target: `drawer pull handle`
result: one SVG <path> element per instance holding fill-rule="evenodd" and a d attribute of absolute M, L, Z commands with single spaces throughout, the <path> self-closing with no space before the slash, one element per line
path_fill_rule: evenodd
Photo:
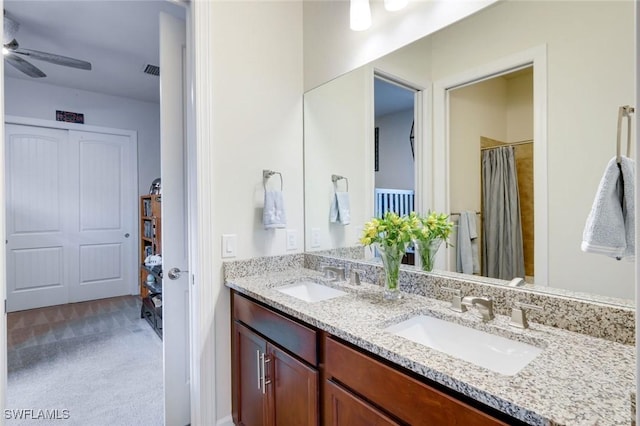
<path fill-rule="evenodd" d="M 260 350 L 256 350 L 256 366 L 257 376 L 258 388 L 260 391 L 261 387 L 261 380 L 262 376 L 261 375 L 261 357 Z"/>
<path fill-rule="evenodd" d="M 266 357 L 264 353 L 260 354 L 262 374 L 262 394 L 264 395 L 266 392 L 266 385 L 271 383 L 271 381 L 266 379 L 266 363 L 271 361 L 271 359 L 267 357 Z"/>

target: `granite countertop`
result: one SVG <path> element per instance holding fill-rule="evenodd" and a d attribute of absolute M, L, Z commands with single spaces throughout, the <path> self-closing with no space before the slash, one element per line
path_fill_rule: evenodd
<path fill-rule="evenodd" d="M 227 286 L 353 344 L 532 425 L 631 425 L 630 393 L 635 390 L 635 347 L 538 324 L 531 323 L 529 329 L 521 330 L 507 325 L 510 318 L 500 315 L 488 323 L 484 323 L 471 312 L 457 313 L 448 309 L 449 303 L 417 295 L 404 293 L 400 301 L 383 301 L 381 286 L 369 284 L 329 283 L 315 270 L 296 268 L 289 270 L 231 279 L 226 282 Z M 514 376 L 502 375 L 386 332 L 384 328 L 417 314 L 427 314 L 544 348 L 543 352 Z M 347 291 L 347 295 L 324 301 L 308 303 L 279 292 L 275 288 L 307 278 Z"/>

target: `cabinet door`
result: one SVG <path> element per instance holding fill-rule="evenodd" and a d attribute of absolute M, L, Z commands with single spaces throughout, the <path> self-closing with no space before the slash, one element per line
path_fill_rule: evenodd
<path fill-rule="evenodd" d="M 324 403 L 325 407 L 324 418 L 324 426 L 376 426 L 397 425 L 399 424 L 388 417 L 383 413 L 338 385 L 331 381 L 327 380 L 324 384 Z"/>
<path fill-rule="evenodd" d="M 273 414 L 272 418 L 275 426 L 318 426 L 318 372 L 275 346 L 268 344 L 270 373 L 267 379 L 271 381 L 267 386 L 269 390 L 269 404 Z"/>
<path fill-rule="evenodd" d="M 265 425 L 267 417 L 266 412 L 267 407 L 265 395 L 263 394 L 262 375 L 260 355 L 266 353 L 266 341 L 234 320 L 233 329 L 233 354 L 232 379 L 233 416 L 235 425 L 256 426 Z"/>

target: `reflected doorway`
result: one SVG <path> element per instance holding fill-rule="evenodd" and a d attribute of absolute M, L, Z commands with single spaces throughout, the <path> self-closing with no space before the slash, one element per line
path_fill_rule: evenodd
<path fill-rule="evenodd" d="M 479 271 L 473 270 L 474 274 L 510 280 L 516 277 L 524 277 L 527 282 L 534 282 L 534 207 L 533 148 L 534 144 L 533 97 L 533 66 L 529 66 L 449 90 L 450 184 L 450 203 L 452 220 L 457 223 L 461 212 L 473 212 L 476 220 Z M 483 178 L 488 172 L 483 166 L 487 166 L 489 157 L 497 153 L 500 148 L 508 148 L 513 154 L 516 185 L 510 189 L 512 197 L 498 196 L 492 179 Z M 516 254 L 503 269 L 502 273 L 495 272 L 493 255 L 496 247 L 508 246 Z M 499 213 L 500 217 L 496 218 L 496 201 L 487 201 L 501 198 L 507 201 L 514 197 L 519 199 L 506 209 L 511 210 L 515 215 Z M 473 273 L 461 270 L 460 252 L 451 249 L 449 263 L 458 272 Z M 513 217 L 515 224 L 509 233 L 495 232 L 492 223 L 497 223 L 501 229 Z M 460 234 L 456 232 L 453 241 L 454 247 Z M 509 257 L 501 253 L 498 261 Z"/>
<path fill-rule="evenodd" d="M 406 215 L 416 210 L 415 195 L 416 120 L 415 107 L 417 90 L 388 78 L 376 75 L 374 79 L 374 160 L 375 180 L 374 213 L 375 217 L 382 217 L 386 211 L 393 211 L 400 215 Z M 411 246 L 403 259 L 404 264 L 415 264 L 414 251 Z"/>

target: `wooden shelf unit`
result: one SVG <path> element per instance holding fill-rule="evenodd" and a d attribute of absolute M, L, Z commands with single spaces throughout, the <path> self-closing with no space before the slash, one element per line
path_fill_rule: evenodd
<path fill-rule="evenodd" d="M 161 194 L 140 195 L 140 210 L 139 214 L 140 220 L 139 263 L 139 278 L 140 294 L 142 298 L 141 317 L 146 319 L 161 339 L 162 337 L 162 267 L 151 267 L 145 265 L 145 259 L 150 255 L 162 255 Z M 148 275 L 152 275 L 154 279 L 154 284 L 147 284 L 146 280 Z"/>

